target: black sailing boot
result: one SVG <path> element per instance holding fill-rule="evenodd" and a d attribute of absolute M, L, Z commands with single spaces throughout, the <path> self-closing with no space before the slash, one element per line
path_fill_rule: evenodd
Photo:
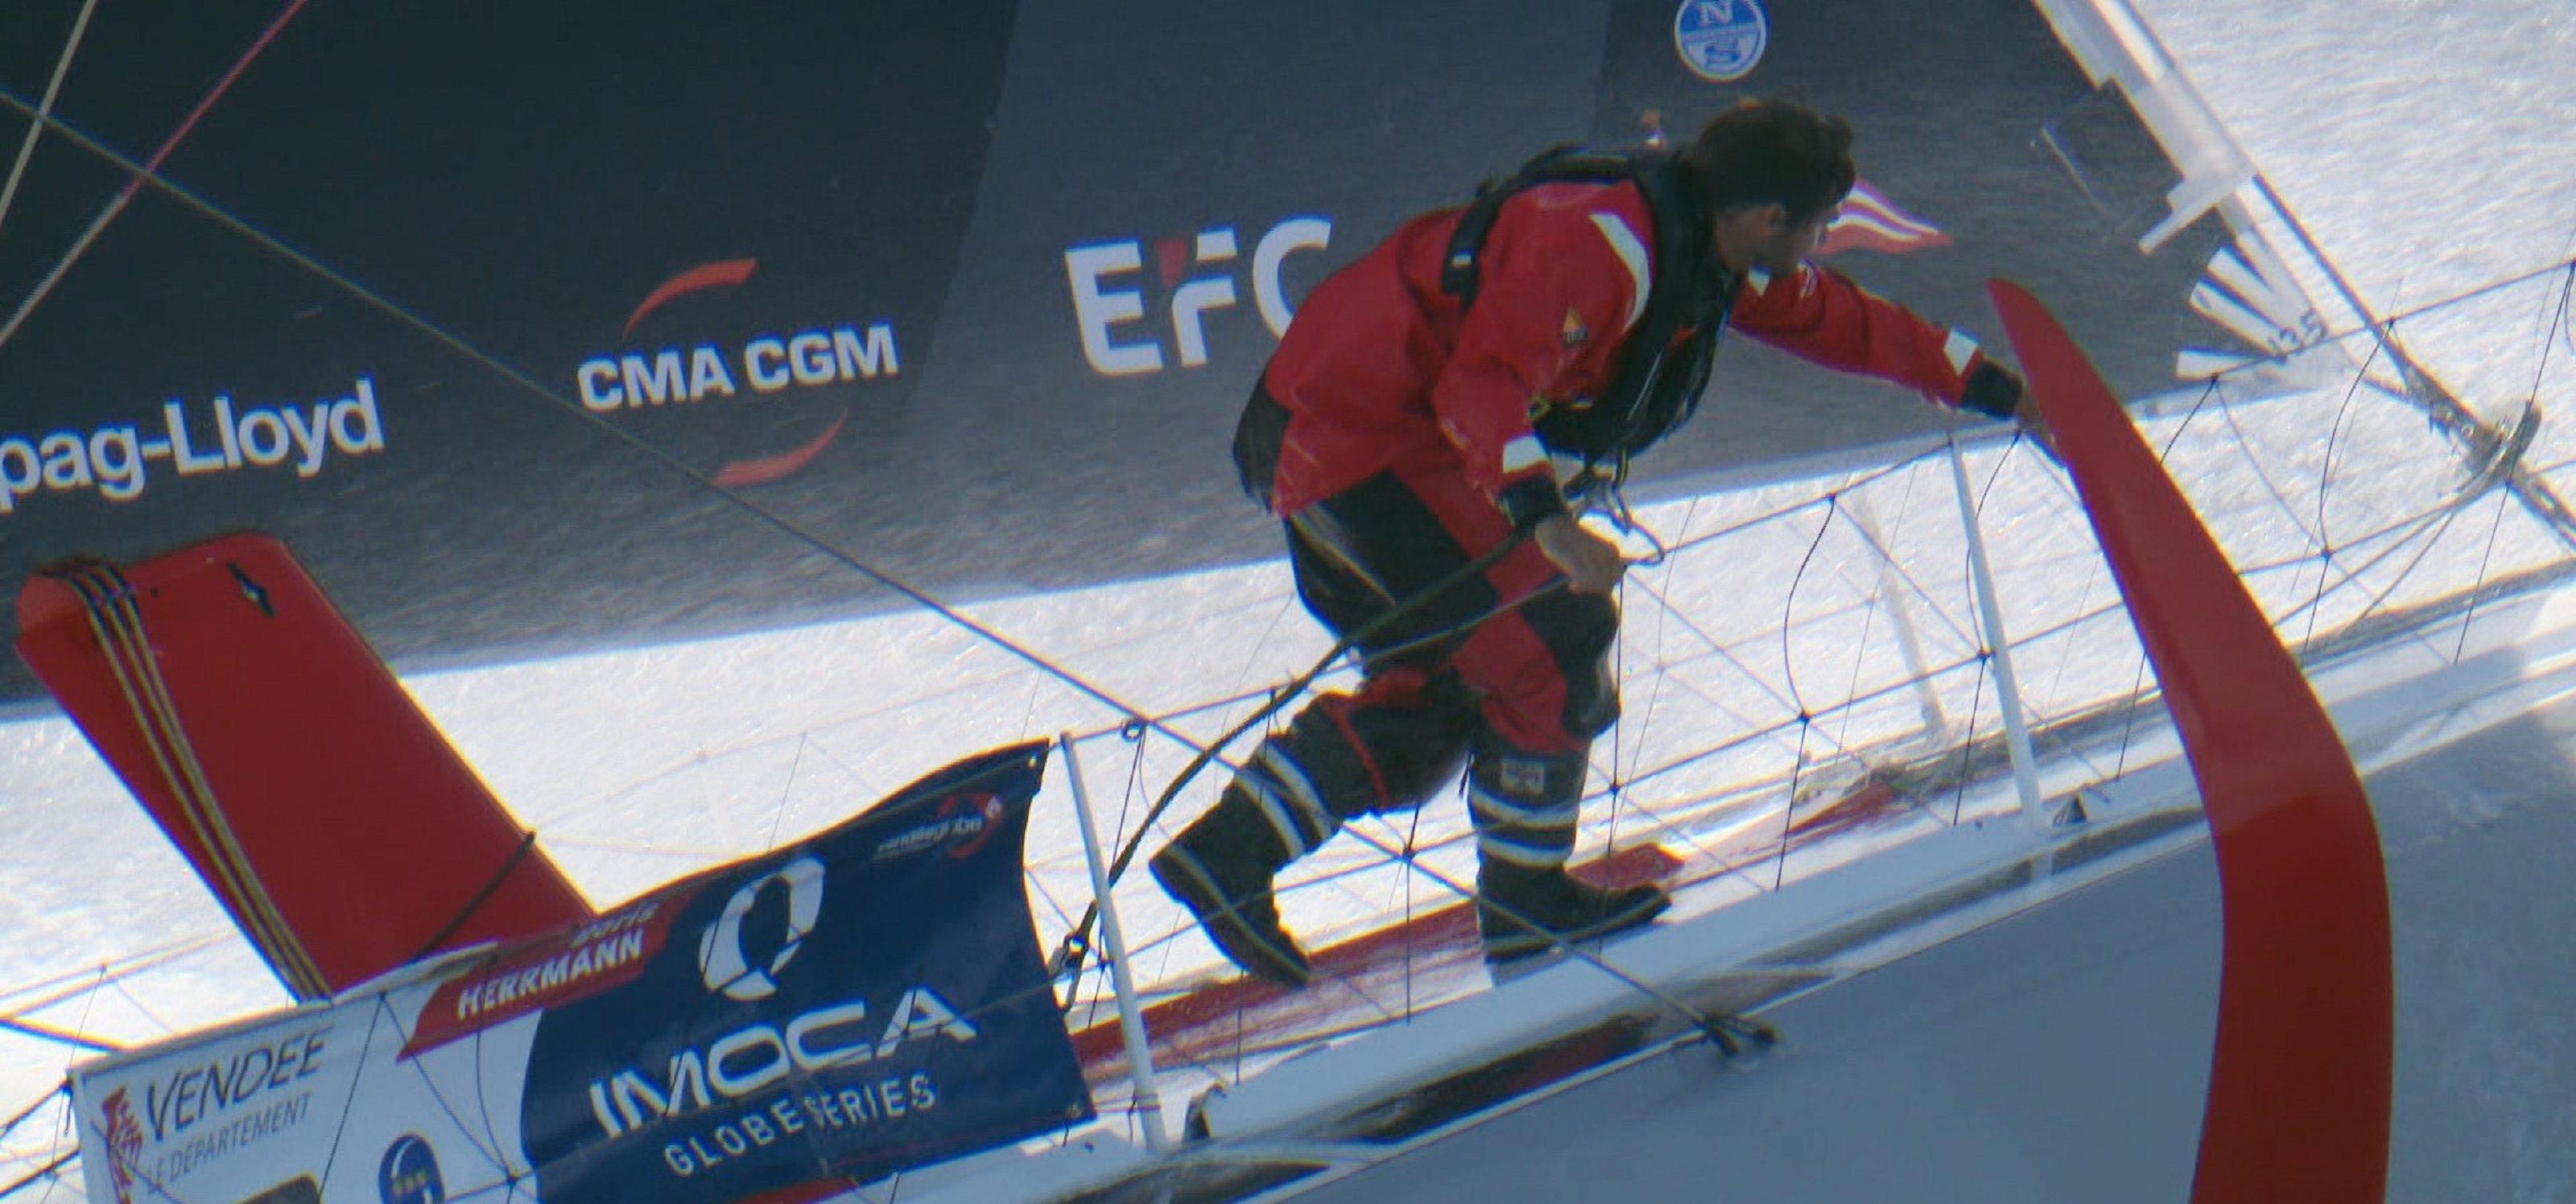
<path fill-rule="evenodd" d="M 1606 891 L 1574 879 L 1563 869 L 1574 843 L 1586 763 L 1583 754 L 1536 757 L 1480 749 L 1470 773 L 1470 808 L 1479 837 L 1478 919 L 1487 961 L 1499 963 L 1646 924 L 1669 907 L 1671 898 L 1659 885 L 1645 884 Z"/>
<path fill-rule="evenodd" d="M 1292 779 L 1293 788 L 1275 786 L 1265 779 L 1287 773 L 1262 773 L 1286 761 L 1265 744 L 1250 773 L 1229 784 L 1217 804 L 1150 861 L 1149 869 L 1162 888 L 1189 909 L 1222 954 L 1247 972 L 1285 987 L 1302 988 L 1309 981 L 1310 967 L 1301 949 L 1283 927 L 1272 891 L 1275 873 L 1338 830 L 1339 821 L 1298 798 L 1307 792 L 1301 775 Z"/>
<path fill-rule="evenodd" d="M 1672 899 L 1660 885 L 1647 883 L 1606 891 L 1569 876 L 1563 869 L 1535 870 L 1489 862 L 1480 867 L 1478 878 L 1478 919 L 1487 961 L 1499 963 L 1620 932 L 1650 922 L 1669 907 Z"/>

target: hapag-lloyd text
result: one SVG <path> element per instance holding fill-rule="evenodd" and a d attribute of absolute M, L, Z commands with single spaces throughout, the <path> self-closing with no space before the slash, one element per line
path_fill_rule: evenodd
<path fill-rule="evenodd" d="M 168 462 L 179 477 L 291 466 L 298 478 L 314 478 L 334 451 L 346 457 L 381 453 L 385 448 L 384 430 L 371 377 L 359 377 L 350 396 L 300 405 L 237 408 L 231 395 L 217 395 L 205 411 L 193 412 L 182 400 L 162 405 L 160 427 L 147 435 L 144 424 L 115 422 L 86 431 L 63 429 L 36 435 L 0 435 L 0 517 L 15 513 L 20 500 L 40 492 L 71 493 L 93 490 L 113 502 L 138 498 L 148 485 L 150 461 Z"/>

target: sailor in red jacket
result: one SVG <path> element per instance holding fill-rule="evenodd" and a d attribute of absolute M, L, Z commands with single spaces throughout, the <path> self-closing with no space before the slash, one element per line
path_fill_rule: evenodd
<path fill-rule="evenodd" d="M 1790 101 L 1746 101 L 1720 114 L 1679 154 L 1550 152 L 1465 207 L 1422 215 L 1318 286 L 1299 309 L 1246 409 L 1234 446 L 1246 489 L 1284 521 L 1301 600 L 1336 635 L 1354 640 L 1366 672 L 1357 693 L 1323 693 L 1261 745 L 1215 806 L 1154 858 L 1150 869 L 1238 966 L 1281 984 L 1303 985 L 1309 966 L 1282 924 L 1271 892 L 1274 874 L 1361 814 L 1414 808 L 1466 766 L 1479 851 L 1478 916 L 1488 959 L 1500 961 L 1645 923 L 1670 904 L 1659 886 L 1602 891 L 1567 876 L 1592 740 L 1617 719 L 1614 588 L 1625 566 L 1617 545 L 1577 523 L 1558 473 L 1568 463 L 1588 482 L 1624 475 L 1627 458 L 1679 426 L 1697 405 L 1719 334 L 1727 325 L 1825 366 L 1904 384 L 1943 404 L 2028 420 L 2019 382 L 1970 341 L 1805 261 L 1855 180 L 1848 124 Z"/>

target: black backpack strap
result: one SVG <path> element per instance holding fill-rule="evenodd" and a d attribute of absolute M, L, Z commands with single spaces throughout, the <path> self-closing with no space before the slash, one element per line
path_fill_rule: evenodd
<path fill-rule="evenodd" d="M 1695 412 L 1732 299 L 1735 282 L 1709 255 L 1707 219 L 1671 152 L 1606 152 L 1561 145 L 1541 153 L 1503 181 L 1488 181 L 1462 213 L 1448 245 L 1440 279 L 1443 292 L 1472 307 L 1478 288 L 1479 256 L 1504 203 L 1523 190 L 1550 182 L 1634 183 L 1652 221 L 1657 276 L 1604 394 L 1590 407 L 1544 414 L 1536 424 L 1541 441 L 1553 451 L 1577 455 L 1588 465 L 1619 464 L 1684 424 Z"/>
<path fill-rule="evenodd" d="M 1287 408 L 1268 393 L 1265 380 L 1258 380 L 1237 424 L 1232 451 L 1243 491 L 1266 511 L 1272 507 L 1277 465 L 1291 417 Z"/>
<path fill-rule="evenodd" d="M 1472 306 L 1479 288 L 1479 255 L 1503 204 L 1516 194 L 1539 184 L 1553 182 L 1615 183 L 1635 177 L 1636 161 L 1628 154 L 1587 150 L 1575 144 L 1561 144 L 1540 153 L 1507 179 L 1482 183 L 1474 200 L 1465 208 L 1448 244 L 1441 275 L 1442 292 L 1460 298 L 1462 305 Z"/>

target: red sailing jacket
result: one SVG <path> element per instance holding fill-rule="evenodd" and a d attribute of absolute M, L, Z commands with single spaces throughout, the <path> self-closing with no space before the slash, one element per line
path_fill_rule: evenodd
<path fill-rule="evenodd" d="M 1460 209 L 1436 211 L 1411 220 L 1367 255 L 1324 280 L 1305 300 L 1265 370 L 1264 387 L 1290 414 L 1273 482 L 1272 510 L 1284 517 L 1396 465 L 1461 472 L 1488 497 L 1552 470 L 1531 423 L 1542 405 L 1585 404 L 1612 380 L 1628 333 L 1643 313 L 1653 281 L 1652 222 L 1635 184 L 1549 183 L 1530 188 L 1504 202 L 1479 254 L 1480 287 L 1472 310 L 1441 290 L 1441 268 Z M 1804 266 L 1788 278 L 1749 274 L 1733 305 L 1730 326 L 1821 365 L 1913 386 L 1934 401 L 1955 405 L 1978 353 L 1973 339 L 1933 324 L 1827 270 Z"/>

